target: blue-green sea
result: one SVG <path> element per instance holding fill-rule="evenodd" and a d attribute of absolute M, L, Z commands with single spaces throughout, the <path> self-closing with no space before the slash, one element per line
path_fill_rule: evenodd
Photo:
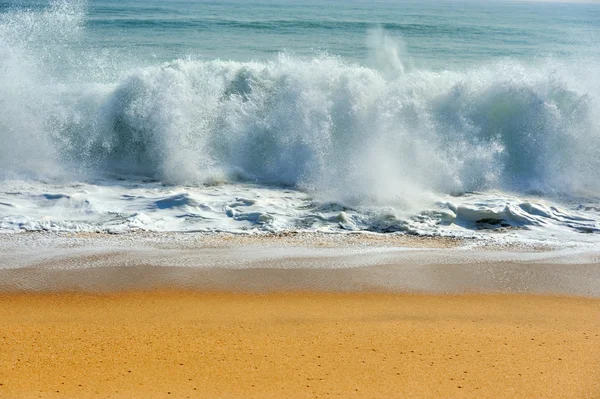
<path fill-rule="evenodd" d="M 301 56 L 313 56 L 319 53 L 326 53 L 368 64 L 372 46 L 368 39 L 369 30 L 383 28 L 387 35 L 402 44 L 406 61 L 414 63 L 414 67 L 439 69 L 467 66 L 474 63 L 508 57 L 529 60 L 541 57 L 597 56 L 600 30 L 600 4 L 578 4 L 541 2 L 437 0 L 415 1 L 410 0 L 258 1 L 164 1 L 141 0 L 135 1 L 89 2 L 87 24 L 90 45 L 131 51 L 140 56 L 151 55 L 163 60 L 186 57 L 243 61 L 268 59 L 281 52 L 288 52 Z"/>
<path fill-rule="evenodd" d="M 383 29 L 387 35 L 400 43 L 407 59 L 414 67 L 439 69 L 470 66 L 474 63 L 511 57 L 522 60 L 531 60 L 548 57 L 595 57 L 598 53 L 600 26 L 600 5 L 597 1 L 588 3 L 496 0 L 477 1 L 461 0 L 336 0 L 332 1 L 296 0 L 257 1 L 251 0 L 228 1 L 180 0 L 162 1 L 154 0 L 90 0 L 86 2 L 55 2 L 50 7 L 73 7 L 73 12 L 85 14 L 80 22 L 83 31 L 75 44 L 99 51 L 112 51 L 144 60 L 169 61 L 176 58 L 215 59 L 242 61 L 267 60 L 282 52 L 305 56 L 325 53 L 368 64 L 372 46 L 368 39 L 370 29 Z M 4 1 L 0 2 L 0 11 L 6 13 L 27 10 L 40 12 L 48 8 L 48 1 Z"/>
<path fill-rule="evenodd" d="M 467 236 L 485 239 L 599 243 L 600 223 L 600 2 L 424 0 L 267 1 L 147 0 L 0 0 L 0 231 L 10 233 L 34 230 L 69 231 L 228 231 L 256 233 L 286 231 L 352 231 Z"/>

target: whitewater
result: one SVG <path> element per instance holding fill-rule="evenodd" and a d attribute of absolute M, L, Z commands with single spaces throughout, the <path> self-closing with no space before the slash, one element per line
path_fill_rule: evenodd
<path fill-rule="evenodd" d="M 466 237 L 489 241 L 594 246 L 600 243 L 600 99 L 599 60 L 590 54 L 556 54 L 528 59 L 515 56 L 490 57 L 426 67 L 410 55 L 410 42 L 385 24 L 359 23 L 365 54 L 362 61 L 331 49 L 283 50 L 271 55 L 207 57 L 165 53 L 143 57 L 125 42 L 120 49 L 89 43 L 99 19 L 88 14 L 94 3 L 61 0 L 30 8 L 8 3 L 0 11 L 0 232 L 11 234 L 30 231 L 127 233 L 133 231 L 262 233 L 285 232 L 364 232 Z M 173 42 L 178 34 L 175 30 L 168 39 Z M 279 23 L 288 30 L 291 22 Z"/>

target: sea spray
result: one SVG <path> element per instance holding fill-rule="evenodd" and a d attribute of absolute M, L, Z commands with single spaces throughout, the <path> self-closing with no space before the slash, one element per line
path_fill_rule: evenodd
<path fill-rule="evenodd" d="M 494 189 L 521 192 L 559 193 L 597 192 L 599 186 L 594 172 L 600 167 L 598 109 L 595 93 L 580 91 L 561 76 L 564 66 L 547 65 L 530 68 L 511 62 L 459 72 L 415 71 L 386 80 L 378 71 L 324 56 L 307 60 L 282 55 L 270 62 L 241 63 L 220 61 L 179 61 L 134 71 L 117 84 L 79 85 L 58 84 L 41 88 L 44 100 L 10 113 L 19 116 L 4 120 L 3 136 L 37 131 L 30 144 L 45 142 L 65 169 L 79 168 L 93 175 L 136 175 L 175 184 L 201 184 L 216 179 L 242 179 L 257 183 L 283 185 L 371 201 L 387 201 L 417 190 L 450 193 Z M 9 139 L 4 149 L 8 155 L 16 150 Z M 31 128 L 32 119 L 41 125 Z"/>

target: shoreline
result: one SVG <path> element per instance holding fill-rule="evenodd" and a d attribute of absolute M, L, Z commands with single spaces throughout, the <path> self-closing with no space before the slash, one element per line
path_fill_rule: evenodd
<path fill-rule="evenodd" d="M 24 235 L 0 235 L 0 292 L 51 292 L 55 291 L 108 292 L 142 289 L 189 289 L 201 291 L 262 292 L 285 291 L 358 292 L 403 292 L 457 294 L 473 292 L 486 293 L 529 293 L 600 297 L 600 252 L 595 248 L 566 248 L 549 251 L 538 247 L 478 248 L 463 240 L 415 237 L 402 235 L 353 234 L 343 235 L 317 234 L 293 234 L 273 236 L 243 236 L 227 234 L 159 234 L 145 233 L 114 236 L 81 234 L 74 235 L 33 233 Z"/>
<path fill-rule="evenodd" d="M 187 290 L 199 292 L 221 292 L 257 294 L 287 292 L 425 294 L 444 294 L 449 295 L 472 294 L 527 294 L 600 298 L 600 267 L 593 264 L 565 264 L 498 262 L 485 262 L 470 264 L 437 263 L 429 264 L 420 264 L 408 262 L 337 268 L 333 267 L 315 268 L 302 267 L 303 262 L 318 262 L 318 259 L 294 259 L 294 267 L 280 268 L 282 260 L 273 260 L 262 265 L 242 268 L 215 268 L 144 265 L 61 268 L 59 263 L 36 267 L 0 269 L 0 294 L 37 293 L 84 293 L 94 294 L 162 290 Z M 125 262 L 125 258 L 117 254 L 111 262 Z M 77 258 L 74 262 L 85 264 L 85 259 Z"/>
<path fill-rule="evenodd" d="M 157 398 L 213 397 L 300 398 L 356 397 L 361 398 L 418 397 L 598 397 L 600 393 L 600 299 L 531 295 L 440 295 L 365 293 L 330 293 L 298 292 L 255 294 L 169 290 L 94 294 L 72 293 L 38 293 L 0 294 L 0 335 L 5 354 L 0 357 L 0 396 L 56 398 L 66 397 Z"/>

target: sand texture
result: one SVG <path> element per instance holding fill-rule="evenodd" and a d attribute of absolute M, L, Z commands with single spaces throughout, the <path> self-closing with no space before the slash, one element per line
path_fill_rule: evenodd
<path fill-rule="evenodd" d="M 205 293 L 178 291 L 151 291 L 134 293 L 93 294 L 0 294 L 0 397 L 70 397 L 285 398 L 500 397 L 555 397 L 600 398 L 600 299 L 520 295 L 422 295 L 363 293 L 277 293 L 265 294 Z"/>

